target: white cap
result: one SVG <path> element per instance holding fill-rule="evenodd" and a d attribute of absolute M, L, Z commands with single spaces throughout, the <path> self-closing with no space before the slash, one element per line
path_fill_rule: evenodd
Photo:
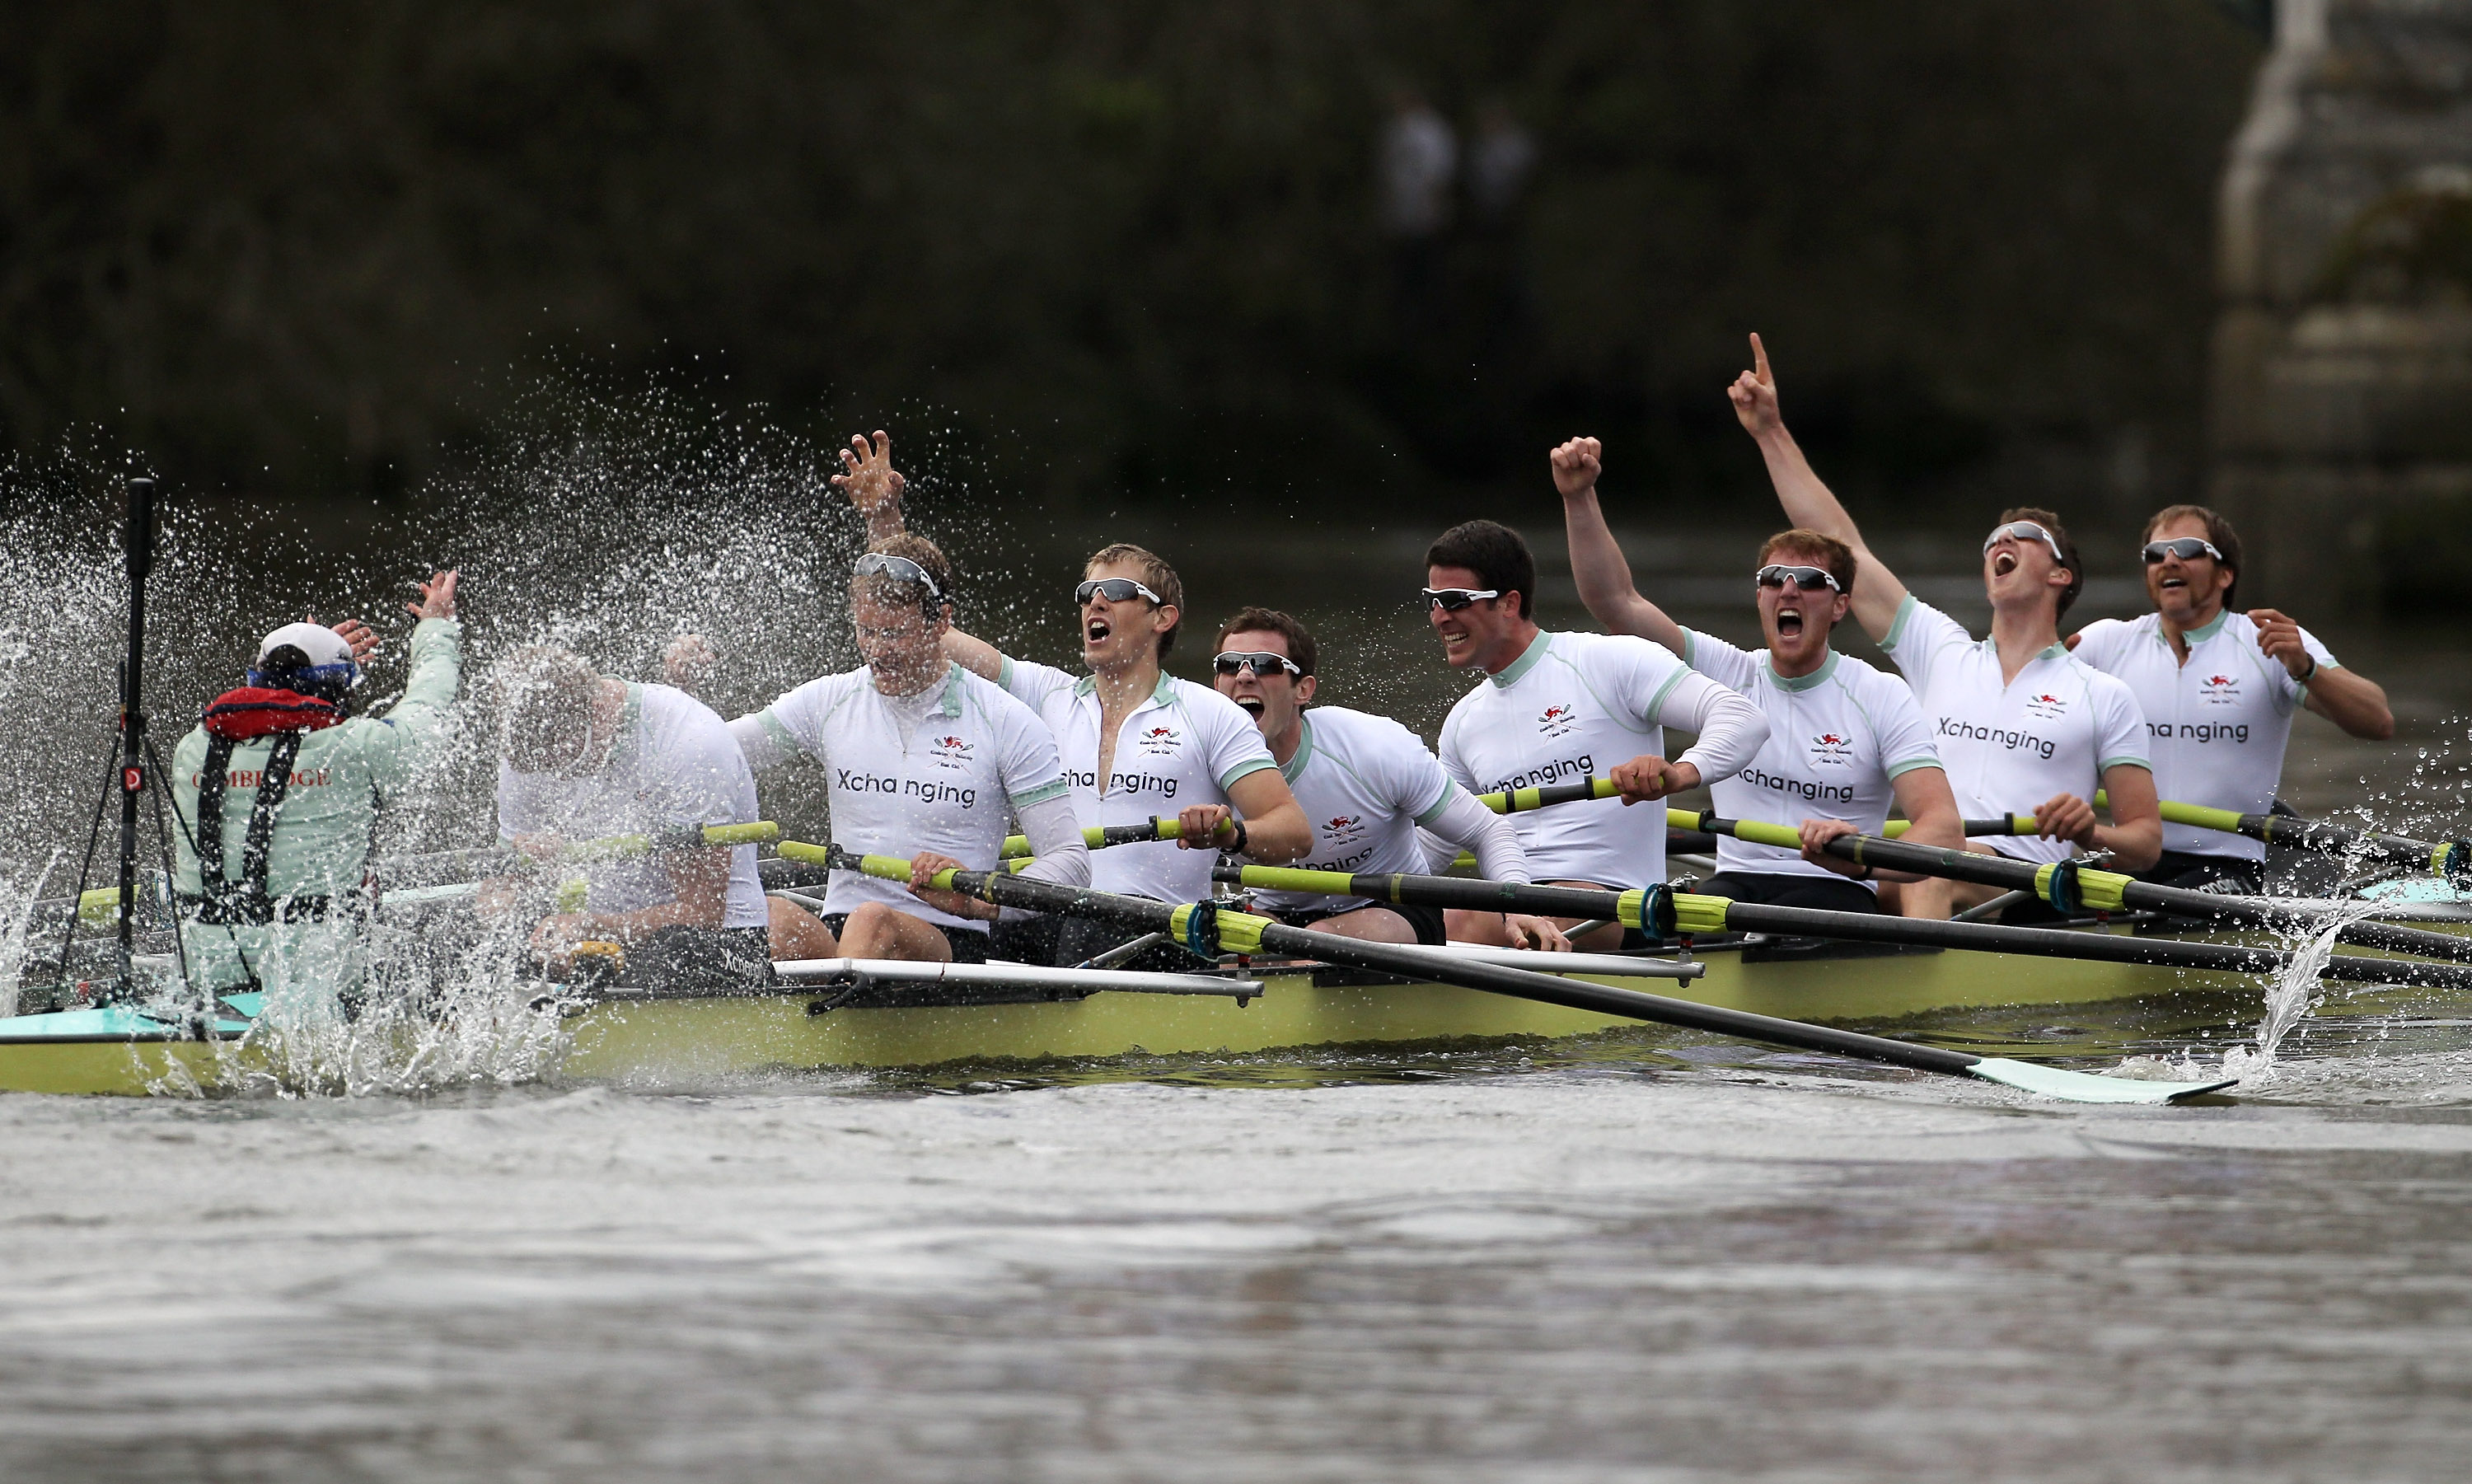
<path fill-rule="evenodd" d="M 257 655 L 257 662 L 262 665 L 274 650 L 287 646 L 297 649 L 305 657 L 308 667 L 354 663 L 350 646 L 336 630 L 318 624 L 297 621 L 281 627 L 265 635 Z"/>
<path fill-rule="evenodd" d="M 265 667 L 269 655 L 287 646 L 306 657 L 306 666 L 285 667 L 284 674 L 336 699 L 361 682 L 362 674 L 348 643 L 336 630 L 313 623 L 301 622 L 282 626 L 265 636 L 250 675 L 251 684 L 265 684 L 271 677 Z"/>

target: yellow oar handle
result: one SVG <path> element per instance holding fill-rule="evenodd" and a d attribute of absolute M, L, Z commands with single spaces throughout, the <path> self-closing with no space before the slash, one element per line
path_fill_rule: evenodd
<path fill-rule="evenodd" d="M 1559 803 L 1615 797 L 1620 792 L 1610 779 L 1590 777 L 1570 782 L 1476 795 L 1477 802 L 1495 813 L 1524 812 Z"/>
<path fill-rule="evenodd" d="M 647 854 L 659 850 L 694 846 L 722 847 L 770 843 L 780 839 L 779 826 L 772 821 L 733 825 L 692 826 L 652 834 L 618 835 L 561 846 L 555 859 L 560 863 L 582 863 Z"/>
<path fill-rule="evenodd" d="M 853 855 L 840 848 L 784 839 L 775 847 L 778 858 L 838 870 L 855 871 L 865 874 L 907 884 L 913 872 L 908 858 L 875 854 Z M 1032 863 L 1026 858 L 1000 862 L 1003 872 L 1017 873 Z M 933 878 L 930 885 L 949 891 L 953 871 L 949 869 Z"/>

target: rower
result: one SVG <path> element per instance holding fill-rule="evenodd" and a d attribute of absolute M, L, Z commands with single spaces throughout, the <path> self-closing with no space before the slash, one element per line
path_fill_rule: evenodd
<path fill-rule="evenodd" d="M 795 754 L 814 758 L 828 779 L 832 843 L 849 854 L 910 855 L 913 874 L 908 887 L 844 869 L 831 872 L 816 936 L 796 956 L 986 962 L 994 905 L 926 886 L 936 872 L 955 868 L 985 872 L 999 864 L 1009 810 L 1017 815 L 1037 857 L 1021 874 L 1072 887 L 1089 884 L 1090 863 L 1053 736 L 1038 716 L 1005 689 L 945 658 L 940 643 L 951 628 L 953 577 L 944 554 L 925 539 L 905 533 L 856 559 L 849 597 L 862 668 L 808 682 L 728 727 L 753 768 L 765 770 Z"/>
<path fill-rule="evenodd" d="M 1318 645 L 1304 625 L 1284 611 L 1248 606 L 1222 625 L 1213 664 L 1215 687 L 1253 718 L 1316 836 L 1305 870 L 1372 874 L 1423 874 L 1428 865 L 1420 829 L 1445 843 L 1452 857 L 1463 849 L 1474 851 L 1479 875 L 1494 881 L 1529 882 L 1527 862 L 1512 825 L 1454 783 L 1420 739 L 1393 719 L 1339 706 L 1316 706 Z M 1367 941 L 1438 945 L 1446 942 L 1444 913 L 1438 907 L 1296 892 L 1264 891 L 1252 896 L 1257 909 L 1292 925 Z M 1568 939 L 1547 920 L 1508 913 L 1500 936 L 1524 946 L 1568 950 Z"/>
<path fill-rule="evenodd" d="M 2082 566 L 2061 522 L 2049 512 L 2025 507 L 2005 513 L 1983 545 L 1984 581 L 1993 615 L 1992 634 L 1978 642 L 1954 619 L 1913 596 L 1866 545 L 1850 515 L 1811 467 L 1783 423 L 1774 380 L 1759 336 L 1750 336 L 1755 364 L 1727 389 L 1740 421 L 1757 442 L 1785 513 L 1795 524 L 1844 542 L 1857 558 L 1851 614 L 1901 669 L 1915 692 L 1964 816 L 2006 816 L 2032 800 L 2037 835 L 1967 842 L 1967 849 L 2039 862 L 2066 860 L 2078 849 L 2109 852 L 2113 869 L 2133 873 L 2152 867 L 2160 850 L 2161 831 L 2143 714 L 2128 686 L 2068 655 L 2056 627 L 2082 586 Z M 1927 880 L 1906 889 L 1911 916 L 1946 916 L 1951 906 L 1988 900 L 1993 888 Z M 2097 788 L 2107 790 L 2111 823 L 2101 823 L 2090 801 Z"/>
<path fill-rule="evenodd" d="M 1752 700 L 1769 720 L 1769 737 L 1749 765 L 1711 782 L 1713 808 L 1721 816 L 1798 826 L 1803 841 L 1800 852 L 1723 835 L 1718 841 L 1719 871 L 1696 890 L 1746 901 L 1842 911 L 1879 911 L 1875 872 L 1824 852 L 1826 841 L 1850 833 L 1880 834 L 1892 801 L 1910 822 L 1906 841 L 1954 850 L 1964 843 L 1962 820 L 1913 693 L 1904 682 L 1831 647 L 1831 632 L 1847 616 L 1858 579 L 1854 553 L 1844 543 L 1816 531 L 1789 530 L 1768 538 L 1754 563 L 1755 601 L 1767 648 L 1752 653 L 1678 624 L 1640 592 L 1598 504 L 1603 447 L 1597 439 L 1578 437 L 1554 449 L 1549 460 L 1564 507 L 1572 565 L 1582 601 L 1609 633 L 1636 634 L 1676 652 L 1696 671 Z M 1917 879 L 1905 874 L 1878 873 L 1890 881 Z"/>
<path fill-rule="evenodd" d="M 1542 631 L 1533 618 L 1535 561 L 1519 532 L 1483 519 L 1449 529 L 1428 548 L 1425 603 L 1449 664 L 1487 676 L 1454 706 L 1441 729 L 1439 758 L 1454 781 L 1473 793 L 1517 790 L 1608 773 L 1622 799 L 1577 802 L 1514 816 L 1513 823 L 1533 875 L 1549 883 L 1631 889 L 1662 882 L 1665 876 L 1664 822 L 1625 813 L 1629 805 L 1657 800 L 1741 770 L 1767 740 L 1768 725 L 1752 703 L 1689 669 L 1670 652 L 1638 637 Z M 1489 913 L 1449 913 L 1451 938 L 1504 945 L 1503 924 Z M 1607 926 L 1585 936 L 1580 946 L 1645 945 L 1637 930 Z M 1663 757 L 1663 729 L 1669 725 L 1698 733 L 1698 743 L 1676 759 Z"/>
<path fill-rule="evenodd" d="M 2127 682 L 2142 706 L 2158 791 L 2172 800 L 2253 815 L 2271 810 L 2295 709 L 2304 705 L 2357 737 L 2385 741 L 2393 735 L 2393 718 L 2382 687 L 2339 663 L 2320 641 L 2282 612 L 2270 609 L 2234 610 L 2243 545 L 2230 521 L 2201 505 L 2174 505 L 2148 521 L 2142 552 L 2147 591 L 2156 610 L 2134 620 L 2097 620 L 2067 640 L 2076 658 Z M 2193 889 L 2219 881 L 2246 894 L 2265 890 L 2263 842 L 2166 822 L 2160 861 L 2139 875 L 2147 881 Z"/>
<path fill-rule="evenodd" d="M 554 855 L 562 843 L 627 835 L 659 836 L 694 826 L 754 823 L 758 818 L 753 776 L 725 724 L 704 705 L 672 686 L 608 678 L 561 646 L 542 645 L 518 651 L 502 665 L 496 682 L 503 730 L 496 797 L 500 838 L 529 856 Z M 562 967 L 586 943 L 616 945 L 636 980 L 716 988 L 769 979 L 768 913 L 752 847 L 694 844 L 590 865 L 582 910 L 543 915 L 531 928 L 532 948 L 552 967 Z M 545 906 L 521 876 L 487 882 L 479 899 L 484 916 L 522 920 Z"/>
<path fill-rule="evenodd" d="M 1077 815 L 1085 826 L 1132 826 L 1173 811 L 1179 825 L 1176 841 L 1113 846 L 1093 856 L 1090 883 L 1099 890 L 1174 902 L 1209 898 L 1216 852 L 1224 850 L 1264 865 L 1300 859 L 1312 847 L 1312 832 L 1252 720 L 1215 690 L 1166 675 L 1161 666 L 1181 623 L 1182 586 L 1171 565 L 1142 547 L 1116 542 L 1092 555 L 1075 590 L 1086 676 L 1007 657 L 990 644 L 956 630 L 944 634 L 943 651 L 965 669 L 1000 684 L 1037 712 L 1057 738 Z M 901 529 L 901 479 L 891 467 L 887 437 L 878 431 L 872 443 L 855 437 L 835 480 L 866 519 L 870 541 L 878 545 Z M 1056 927 L 1055 962 L 1074 966 L 1138 935 L 1104 922 L 1077 918 Z M 1175 949 L 1155 949 L 1127 960 L 1122 968 L 1190 968 L 1192 958 Z M 1015 952 L 1037 953 L 1046 946 L 1026 935 Z"/>
<path fill-rule="evenodd" d="M 378 812 L 452 750 L 462 627 L 456 616 L 457 573 L 447 570 L 420 585 L 404 695 L 382 716 L 353 716 L 351 701 L 377 637 L 356 620 L 330 629 L 312 621 L 282 626 L 264 637 L 244 687 L 220 695 L 173 753 L 173 803 L 178 825 L 174 881 L 184 950 L 200 988 L 218 993 L 297 985 L 327 993 L 352 988 L 361 972 L 364 883 Z"/>

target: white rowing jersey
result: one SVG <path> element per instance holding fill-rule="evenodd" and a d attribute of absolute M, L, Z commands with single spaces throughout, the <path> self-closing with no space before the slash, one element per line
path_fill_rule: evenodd
<path fill-rule="evenodd" d="M 519 773 L 501 761 L 496 798 L 500 839 L 553 832 L 571 843 L 694 826 L 754 823 L 759 819 L 756 790 L 748 763 L 720 717 L 691 696 L 666 685 L 629 683 L 618 740 L 603 768 L 577 776 Z M 593 864 L 586 872 L 588 911 L 617 914 L 669 904 L 677 899 L 658 857 L 639 856 Z M 733 848 L 723 927 L 763 927 L 769 918 L 752 844 Z"/>
<path fill-rule="evenodd" d="M 1516 661 L 1477 683 L 1452 709 L 1441 730 L 1439 754 L 1446 773 L 1461 786 L 1478 794 L 1568 782 L 1605 773 L 1637 755 L 1664 754 L 1663 722 L 1702 714 L 1699 703 L 1721 691 L 1662 647 L 1633 636 L 1542 632 Z M 1534 881 L 1584 881 L 1627 890 L 1665 879 L 1665 810 L 1607 799 L 1569 802 L 1511 816 Z M 1698 747 L 1682 755 L 1709 778 L 1740 766 L 1743 758 L 1708 756 Z"/>
<path fill-rule="evenodd" d="M 2006 682 L 1993 639 L 1975 640 L 1955 619 L 1908 594 L 1881 645 L 1913 686 L 1961 814 L 1969 819 L 2027 813 L 2063 792 L 2091 801 L 2105 769 L 2117 765 L 2150 766 L 2143 714 L 2128 687 L 2052 644 Z M 1998 836 L 1985 842 L 2001 853 L 2036 862 L 2064 860 L 2076 852 L 2074 841 L 2028 836 Z"/>
<path fill-rule="evenodd" d="M 1227 791 L 1238 779 L 1276 766 L 1252 717 L 1214 689 L 1166 675 L 1119 728 L 1109 774 L 1103 790 L 1097 773 L 1102 708 L 1094 679 L 1008 657 L 1001 670 L 1004 687 L 1037 712 L 1057 739 L 1077 814 L 1086 827 L 1134 825 L 1176 815 L 1187 805 L 1229 803 Z M 1209 898 L 1217 853 L 1164 841 L 1110 847 L 1091 853 L 1093 888 L 1174 902 Z"/>
<path fill-rule="evenodd" d="M 2162 798 L 2244 813 L 2266 813 L 2274 797 L 2294 718 L 2307 692 L 2281 662 L 2261 651 L 2256 624 L 2246 614 L 2226 610 L 2206 626 L 2184 633 L 2190 655 L 2183 665 L 2161 631 L 2160 615 L 2150 613 L 2132 621 L 2098 620 L 2080 632 L 2075 658 L 2126 682 L 2135 696 L 2146 721 L 2157 789 Z M 2168 850 L 2263 860 L 2264 842 L 2167 822 L 2162 846 Z M 2304 629 L 2301 641 L 2321 668 L 2336 668 L 2339 661 Z"/>
<path fill-rule="evenodd" d="M 776 749 L 807 754 L 823 767 L 829 791 L 832 841 L 844 850 L 909 858 L 925 850 L 951 856 L 973 870 L 991 870 L 1000 858 L 1010 812 L 1067 795 L 1055 737 L 1037 715 L 1003 688 L 950 663 L 942 682 L 909 698 L 887 697 L 875 684 L 870 667 L 811 681 L 777 699 L 754 719 Z M 824 901 L 827 913 L 845 913 L 869 900 L 941 925 L 986 933 L 990 924 L 929 908 L 902 884 L 839 869 L 830 875 Z"/>
<path fill-rule="evenodd" d="M 1281 770 L 1313 829 L 1313 848 L 1300 868 L 1319 871 L 1388 874 L 1423 873 L 1426 864 L 1415 831 L 1439 817 L 1459 790 L 1419 737 L 1392 719 L 1342 707 L 1318 706 L 1301 713 L 1298 751 Z M 1260 892 L 1253 895 L 1263 905 L 1280 910 L 1346 909 L 1368 899 L 1293 892 Z"/>
<path fill-rule="evenodd" d="M 1791 679 L 1776 675 L 1768 650 L 1747 652 L 1702 632 L 1684 629 L 1684 658 L 1695 670 L 1750 699 L 1769 719 L 1770 736 L 1752 761 L 1728 777 L 1710 780 L 1715 812 L 1721 816 L 1795 826 L 1810 818 L 1844 820 L 1867 834 L 1879 835 L 1894 799 L 1892 780 L 1908 771 L 1941 766 L 1931 734 L 1909 685 L 1859 659 L 1830 650 L 1818 671 Z M 1719 837 L 1721 871 L 1844 878 L 1806 860 L 1795 850 Z"/>

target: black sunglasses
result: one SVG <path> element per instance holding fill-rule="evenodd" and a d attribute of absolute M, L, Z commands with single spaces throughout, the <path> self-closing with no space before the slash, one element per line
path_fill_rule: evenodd
<path fill-rule="evenodd" d="M 1808 565 L 1768 564 L 1755 571 L 1755 586 L 1766 588 L 1782 588 L 1790 582 L 1802 591 L 1814 592 L 1825 589 L 1842 590 L 1836 577 L 1824 569 Z"/>
<path fill-rule="evenodd" d="M 1267 677 L 1283 669 L 1293 676 L 1301 678 L 1303 671 L 1287 657 L 1268 652 L 1223 652 L 1214 657 L 1214 666 L 1217 673 L 1224 676 L 1235 676 L 1248 669 L 1257 677 Z"/>
<path fill-rule="evenodd" d="M 1446 611 L 1457 611 L 1467 608 L 1480 599 L 1491 599 L 1501 597 L 1499 589 L 1422 588 L 1423 595 L 1431 608 L 1437 608 Z"/>
<path fill-rule="evenodd" d="M 1111 604 L 1128 602 L 1137 596 L 1146 599 L 1154 607 L 1167 607 L 1158 594 L 1140 582 L 1123 578 L 1084 580 L 1075 589 L 1076 606 L 1087 606 L 1094 594 L 1105 597 Z"/>
<path fill-rule="evenodd" d="M 2148 564 L 2159 564 L 2170 556 L 2175 556 L 2184 562 L 2194 561 L 2201 554 L 2221 562 L 2223 559 L 2222 553 L 2210 541 L 2196 538 L 2180 538 L 2172 539 L 2149 541 L 2143 548 L 2143 560 Z"/>

